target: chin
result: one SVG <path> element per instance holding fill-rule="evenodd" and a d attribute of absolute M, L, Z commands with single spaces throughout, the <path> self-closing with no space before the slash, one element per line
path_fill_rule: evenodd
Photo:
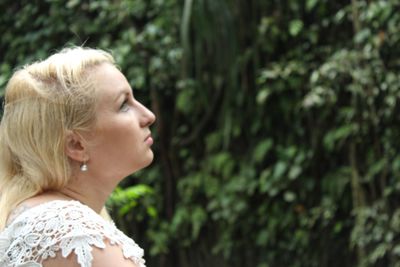
<path fill-rule="evenodd" d="M 134 172 L 138 171 L 149 166 L 153 161 L 154 157 L 153 153 L 150 154 L 152 155 L 146 155 L 146 158 L 144 159 L 143 160 L 140 164 L 136 164 L 137 167 L 135 168 Z"/>
<path fill-rule="evenodd" d="M 147 161 L 146 161 L 144 166 L 141 168 L 144 168 L 150 165 L 153 161 L 154 157 L 153 153 L 151 153 L 151 157 L 150 155 Z"/>

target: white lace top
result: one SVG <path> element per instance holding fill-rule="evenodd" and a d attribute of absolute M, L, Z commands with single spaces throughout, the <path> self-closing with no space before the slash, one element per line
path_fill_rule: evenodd
<path fill-rule="evenodd" d="M 108 222 L 90 208 L 77 201 L 55 200 L 30 208 L 18 216 L 4 231 L 0 233 L 0 267 L 42 267 L 42 262 L 48 258 L 55 257 L 58 251 L 65 258 L 73 252 L 77 255 L 77 260 L 81 267 L 90 267 L 93 258 L 91 254 L 92 247 L 105 248 L 105 240 L 108 240 L 111 245 L 117 245 L 121 247 L 124 257 L 131 260 L 139 267 L 145 267 L 145 262 L 143 258 L 144 251 L 133 240 L 129 238 L 116 228 L 114 224 Z"/>

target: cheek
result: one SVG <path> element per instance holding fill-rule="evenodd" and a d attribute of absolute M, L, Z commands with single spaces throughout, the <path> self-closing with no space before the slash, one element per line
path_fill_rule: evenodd
<path fill-rule="evenodd" d="M 135 164 L 132 160 L 138 160 L 143 153 L 145 148 L 144 143 L 144 138 L 142 130 L 134 114 L 129 112 L 130 113 L 125 113 L 113 114 L 102 117 L 101 124 L 98 124 L 98 129 L 95 134 L 96 138 L 92 152 L 93 159 L 97 159 L 98 164 L 101 165 L 113 166 L 118 167 L 125 166 L 125 164 Z"/>
<path fill-rule="evenodd" d="M 104 132 L 104 143 L 109 151 L 115 151 L 121 155 L 126 154 L 130 154 L 138 149 L 140 142 L 140 136 L 137 129 L 135 128 L 133 124 L 114 124 Z"/>

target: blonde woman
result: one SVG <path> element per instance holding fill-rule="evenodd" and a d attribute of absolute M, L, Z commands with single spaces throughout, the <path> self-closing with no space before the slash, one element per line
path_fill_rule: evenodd
<path fill-rule="evenodd" d="M 107 198 L 118 183 L 126 176 L 150 164 L 154 158 L 151 148 L 153 141 L 149 127 L 155 120 L 155 115 L 135 99 L 130 86 L 123 74 L 117 68 L 111 55 L 101 50 L 77 47 L 65 49 L 43 61 L 33 63 L 17 70 L 8 82 L 5 92 L 4 111 L 0 128 L 0 266 L 49 267 L 77 266 L 82 267 L 144 267 L 143 250 L 131 239 L 126 236 L 109 221 L 104 206 Z"/>

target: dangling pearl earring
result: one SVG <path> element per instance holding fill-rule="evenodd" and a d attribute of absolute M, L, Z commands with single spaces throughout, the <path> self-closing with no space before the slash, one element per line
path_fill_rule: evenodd
<path fill-rule="evenodd" d="M 82 172 L 86 172 L 88 170 L 88 166 L 87 166 L 86 162 L 83 162 L 81 166 L 80 165 L 80 169 Z"/>

